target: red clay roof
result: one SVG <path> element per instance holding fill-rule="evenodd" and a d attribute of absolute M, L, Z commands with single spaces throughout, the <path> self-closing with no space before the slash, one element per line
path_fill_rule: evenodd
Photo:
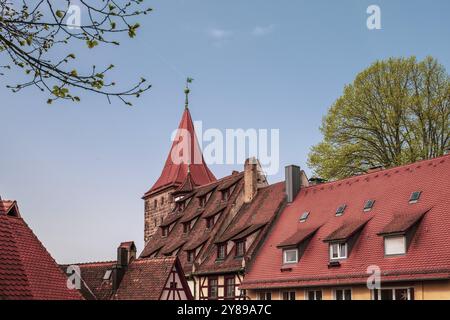
<path fill-rule="evenodd" d="M 284 181 L 259 189 L 257 194 L 251 203 L 244 204 L 223 232 L 217 234 L 214 243 L 226 241 L 240 240 L 244 237 L 255 236 L 255 239 L 245 252 L 246 263 L 255 255 L 261 241 L 269 231 L 272 223 L 276 218 L 285 201 L 285 186 Z M 196 274 L 207 274 L 241 271 L 243 267 L 243 257 L 235 257 L 235 249 L 231 249 L 223 261 L 217 261 L 217 246 L 213 245 L 208 248 L 208 252 L 204 256 L 204 260 L 200 266 L 196 269 Z"/>
<path fill-rule="evenodd" d="M 187 261 L 187 250 L 200 249 L 196 258 L 196 273 L 210 273 L 233 272 L 242 269 L 244 257 L 235 257 L 231 252 L 224 261 L 216 262 L 216 256 L 217 248 L 215 242 L 225 236 L 227 240 L 237 237 L 255 237 L 253 243 L 246 252 L 246 258 L 252 256 L 261 240 L 268 231 L 271 224 L 282 206 L 285 198 L 284 183 L 279 183 L 259 189 L 255 199 L 249 204 L 245 204 L 236 210 L 236 204 L 243 195 L 243 173 L 236 173 L 209 184 L 199 187 L 194 190 L 196 197 L 189 202 L 183 211 L 170 213 L 167 219 L 175 219 L 171 216 L 183 217 L 175 221 L 172 229 L 167 237 L 162 236 L 161 228 L 149 240 L 145 248 L 141 254 L 141 258 L 154 256 L 159 257 L 179 249 L 177 255 L 186 274 L 192 273 L 193 263 Z M 194 216 L 199 218 L 188 233 L 184 233 L 182 222 L 190 219 Z M 198 194 L 206 194 L 211 192 L 205 207 L 201 207 L 197 198 Z M 220 213 L 213 228 L 208 230 L 206 217 L 210 217 Z M 230 188 L 231 193 L 227 201 L 222 201 L 222 194 L 220 190 L 224 190 L 224 186 Z"/>
<path fill-rule="evenodd" d="M 306 240 L 314 234 L 320 227 L 321 226 L 314 226 L 316 227 L 303 228 L 298 230 L 292 235 L 277 245 L 277 247 L 282 247 L 297 246 L 301 243 Z"/>
<path fill-rule="evenodd" d="M 300 191 L 292 204 L 288 204 L 270 233 L 245 278 L 241 288 L 261 288 L 285 286 L 296 287 L 316 285 L 334 285 L 365 281 L 367 266 L 378 265 L 383 273 L 382 281 L 419 279 L 423 277 L 450 277 L 450 244 L 448 240 L 450 232 L 450 154 L 438 158 L 422 161 L 408 165 L 305 188 Z M 395 221 L 395 215 L 400 212 L 405 215 L 427 210 L 431 208 L 417 225 L 417 229 L 406 254 L 401 256 L 385 257 L 383 237 L 376 236 Z M 340 261 L 340 267 L 329 269 L 329 244 L 322 241 L 348 219 L 359 219 L 372 217 L 362 230 L 348 258 Z M 311 213 L 306 222 L 302 223 L 302 227 L 322 225 L 311 239 L 298 263 L 290 266 L 293 270 L 289 272 L 281 272 L 282 260 L 282 250 L 276 246 L 286 239 L 286 235 L 294 234 L 299 227 L 299 217 L 305 210 Z M 369 199 L 376 200 L 376 206 L 369 212 L 363 212 L 364 202 Z M 409 204 L 410 194 L 415 191 L 422 191 L 420 199 L 416 204 Z M 336 217 L 336 209 L 343 204 L 348 204 L 343 216 Z"/>
<path fill-rule="evenodd" d="M 0 200 L 0 300 L 5 299 L 18 299 L 22 300 L 26 299 L 47 300 L 78 300 L 82 298 L 77 290 L 71 290 L 67 288 L 67 277 L 58 266 L 42 244 L 22 218 L 15 216 L 6 215 L 15 206 L 15 202 Z"/>
<path fill-rule="evenodd" d="M 114 299 L 119 300 L 159 300 L 167 281 L 176 261 L 176 257 L 169 257 L 165 258 L 138 259 L 133 261 L 129 266 L 123 278 L 117 291 L 114 295 Z"/>
<path fill-rule="evenodd" d="M 343 223 L 333 231 L 323 240 L 324 242 L 341 241 L 347 240 L 359 231 L 366 225 L 370 218 L 366 219 L 363 218 L 359 219 L 343 221 Z"/>
<path fill-rule="evenodd" d="M 203 157 L 195 132 L 191 116 L 188 108 L 186 108 L 184 112 L 175 138 L 161 174 L 158 180 L 144 196 L 144 198 L 154 193 L 171 186 L 179 186 L 183 183 L 190 172 L 192 182 L 197 186 L 207 184 L 216 180 L 216 179 L 205 163 Z M 190 153 L 188 163 L 185 163 L 182 153 L 183 149 L 183 136 L 186 132 L 190 135 L 191 139 L 189 147 Z M 181 164 L 174 162 L 171 156 L 176 154 L 180 155 Z"/>
<path fill-rule="evenodd" d="M 104 279 L 105 275 L 107 271 L 112 271 L 115 265 L 116 265 L 116 261 L 108 261 L 104 262 L 81 263 L 76 265 L 80 268 L 80 273 L 82 281 L 80 291 L 85 298 L 89 300 L 109 300 L 113 293 L 112 272 L 108 279 Z M 60 266 L 64 272 L 69 266 L 67 265 Z"/>
<path fill-rule="evenodd" d="M 384 227 L 377 235 L 384 235 L 398 233 L 404 233 L 419 222 L 423 217 L 430 209 L 425 209 L 427 210 L 422 210 L 418 212 L 412 213 L 401 214 L 395 215 L 390 223 Z"/>
<path fill-rule="evenodd" d="M 191 199 L 182 212 L 176 211 L 169 214 L 165 220 L 170 220 L 174 219 L 174 225 L 169 233 L 167 237 L 163 237 L 161 228 L 150 238 L 140 256 L 142 258 L 147 258 L 153 256 L 160 257 L 179 248 L 173 248 L 180 243 L 183 244 L 177 254 L 184 271 L 188 274 L 192 271 L 192 263 L 187 261 L 187 253 L 184 248 L 188 248 L 201 246 L 199 257 L 203 255 L 214 240 L 215 237 L 222 224 L 226 219 L 226 214 L 232 207 L 243 186 L 243 174 L 239 173 L 240 178 L 235 187 L 228 201 L 223 202 L 221 193 L 215 189 L 220 186 L 226 183 L 231 179 L 235 179 L 236 175 L 231 175 L 206 185 L 195 188 L 192 194 L 205 193 L 205 190 L 212 192 L 204 208 L 200 207 L 199 199 L 195 198 Z M 219 207 L 223 211 L 213 229 L 207 229 L 207 220 L 203 218 L 212 212 L 216 212 Z M 188 233 L 184 233 L 183 221 L 196 215 L 199 218 Z M 196 214 L 200 211 L 201 215 Z"/>

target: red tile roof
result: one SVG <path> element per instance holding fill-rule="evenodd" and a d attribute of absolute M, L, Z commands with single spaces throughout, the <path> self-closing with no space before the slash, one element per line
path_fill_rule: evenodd
<path fill-rule="evenodd" d="M 341 241 L 347 240 L 363 228 L 367 223 L 371 217 L 367 218 L 360 218 L 351 220 L 343 221 L 342 224 L 333 231 L 323 240 L 324 242 Z"/>
<path fill-rule="evenodd" d="M 424 278 L 450 278 L 450 244 L 448 240 L 450 232 L 450 155 L 337 181 L 304 188 L 299 193 L 292 204 L 288 204 L 270 233 L 245 278 L 241 288 L 296 287 L 318 285 L 333 285 L 359 282 L 364 283 L 367 278 L 367 266 L 376 265 L 380 267 L 383 275 L 382 281 L 419 279 Z M 342 261 L 338 268 L 328 268 L 329 258 L 328 244 L 322 241 L 342 225 L 342 221 L 365 218 L 372 218 L 362 230 L 348 258 Z M 377 235 L 383 231 L 391 231 L 392 225 L 399 225 L 401 229 L 408 225 L 393 223 L 397 214 L 410 215 L 430 209 L 417 225 L 417 229 L 406 254 L 401 256 L 385 257 L 383 237 Z M 282 250 L 276 246 L 302 227 L 322 225 L 310 241 L 298 263 L 290 266 L 293 270 L 289 272 L 281 272 L 282 260 Z M 364 202 L 369 199 L 376 200 L 376 204 L 370 212 L 363 212 Z M 422 191 L 420 199 L 415 205 L 408 202 L 413 191 Z M 343 204 L 348 204 L 342 217 L 336 216 L 336 209 Z M 299 219 L 302 212 L 311 212 L 306 222 L 300 224 Z"/>
<path fill-rule="evenodd" d="M 176 186 L 178 187 L 184 183 L 189 171 L 190 173 L 191 182 L 198 186 L 210 183 L 216 180 L 216 179 L 205 163 L 203 157 L 195 132 L 191 116 L 188 108 L 186 108 L 183 114 L 178 130 L 160 177 L 151 188 L 144 196 L 145 198 L 152 194 L 160 191 L 171 186 Z M 183 149 L 183 136 L 186 132 L 189 133 L 191 140 L 189 147 L 190 152 L 188 163 L 185 163 L 182 153 Z M 181 158 L 180 164 L 173 161 L 172 156 L 176 154 L 178 150 Z"/>
<path fill-rule="evenodd" d="M 216 235 L 214 243 L 229 241 L 240 240 L 244 237 L 255 236 L 253 243 L 247 249 L 245 253 L 245 257 L 235 257 L 235 250 L 231 250 L 223 261 L 217 261 L 217 248 L 215 245 L 211 246 L 205 254 L 203 263 L 196 269 L 196 274 L 206 274 L 230 272 L 235 272 L 243 269 L 243 260 L 247 263 L 256 253 L 262 239 L 268 234 L 273 222 L 274 222 L 285 202 L 285 185 L 283 181 L 272 185 L 261 188 L 251 203 L 244 204 L 224 231 Z"/>
<path fill-rule="evenodd" d="M 67 277 L 58 266 L 42 244 L 18 213 L 16 202 L 0 200 L 0 300 L 5 299 L 70 300 L 77 300 L 82 299 L 81 295 L 75 290 L 71 290 L 67 288 Z M 16 215 L 10 215 L 12 210 L 17 210 Z"/>
<path fill-rule="evenodd" d="M 113 293 L 112 272 L 108 279 L 104 279 L 105 275 L 107 271 L 112 271 L 116 264 L 116 261 L 107 261 L 103 262 L 82 263 L 77 265 L 80 269 L 80 273 L 82 281 L 80 291 L 85 298 L 91 300 L 109 300 Z M 65 272 L 69 266 L 64 264 L 61 268 Z"/>
<path fill-rule="evenodd" d="M 316 227 L 303 228 L 298 230 L 292 235 L 287 238 L 276 246 L 280 248 L 283 247 L 296 246 L 312 236 L 320 227 L 321 226 L 314 226 Z"/>
<path fill-rule="evenodd" d="M 192 263 L 187 261 L 187 255 L 186 248 L 190 248 L 193 246 L 197 248 L 202 245 L 199 257 L 202 256 L 207 249 L 212 243 L 216 235 L 217 231 L 226 219 L 226 214 L 232 207 L 243 186 L 243 173 L 239 173 L 239 180 L 236 184 L 228 201 L 222 201 L 221 193 L 216 190 L 218 186 L 226 183 L 231 179 L 235 179 L 236 175 L 232 175 L 206 185 L 195 188 L 192 194 L 194 198 L 190 200 L 183 211 L 175 211 L 169 214 L 163 222 L 164 225 L 166 221 L 175 221 L 173 226 L 167 237 L 163 237 L 161 228 L 150 238 L 140 256 L 142 258 L 147 258 L 152 256 L 161 257 L 179 248 L 177 255 L 186 274 L 190 274 L 192 270 Z M 217 213 L 218 207 L 223 212 L 220 216 L 213 229 L 207 229 L 207 221 L 203 218 L 213 212 Z M 184 234 L 184 228 L 182 224 L 182 220 L 190 219 L 196 215 L 198 219 L 189 232 Z M 211 193 L 204 208 L 201 208 L 197 196 L 199 194 L 207 194 L 206 189 Z M 182 243 L 181 248 L 177 245 Z M 200 210 L 201 215 L 197 215 Z"/>
<path fill-rule="evenodd" d="M 253 244 L 247 251 L 246 258 L 252 256 L 262 238 L 268 231 L 272 222 L 282 206 L 285 198 L 284 183 L 279 183 L 259 189 L 255 199 L 251 203 L 237 206 L 236 204 L 242 201 L 244 180 L 243 173 L 235 173 L 212 183 L 196 188 L 193 193 L 195 198 L 191 200 L 183 211 L 170 213 L 166 220 L 173 221 L 177 216 L 182 218 L 175 220 L 175 224 L 167 237 L 162 236 L 161 229 L 153 236 L 149 240 L 145 248 L 141 254 L 141 258 L 155 256 L 159 257 L 171 253 L 177 249 L 181 249 L 176 253 L 187 276 L 192 273 L 193 263 L 187 261 L 187 251 L 199 248 L 199 252 L 196 258 L 196 273 L 215 273 L 237 271 L 242 269 L 243 257 L 236 258 L 230 254 L 228 258 L 216 264 L 216 241 L 225 237 L 227 241 L 237 237 L 241 238 L 255 235 L 256 239 Z M 189 233 L 184 233 L 182 222 L 190 221 L 193 217 L 197 219 Z M 207 229 L 207 218 L 220 214 L 212 229 Z M 204 209 L 196 198 L 210 194 Z M 223 201 L 221 191 L 230 188 L 231 193 L 227 201 Z"/>
<path fill-rule="evenodd" d="M 427 210 L 422 210 L 418 212 L 414 213 L 399 214 L 394 216 L 391 222 L 384 227 L 377 235 L 384 235 L 398 233 L 404 233 L 408 231 L 412 227 L 417 224 L 430 209 L 425 209 Z"/>
<path fill-rule="evenodd" d="M 123 278 L 117 291 L 114 295 L 114 299 L 119 300 L 159 300 L 163 291 L 169 276 L 176 262 L 176 257 L 169 257 L 167 258 L 161 258 L 139 259 L 133 261 L 129 266 Z"/>

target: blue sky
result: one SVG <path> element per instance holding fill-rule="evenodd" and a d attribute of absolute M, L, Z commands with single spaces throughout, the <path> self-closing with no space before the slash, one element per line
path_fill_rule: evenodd
<path fill-rule="evenodd" d="M 117 245 L 122 241 L 135 240 L 140 251 L 143 245 L 143 202 L 140 198 L 159 176 L 170 145 L 170 134 L 176 127 L 182 114 L 184 99 L 183 88 L 186 75 L 194 78 L 191 97 L 191 112 L 194 119 L 203 121 L 204 128 L 280 128 L 280 167 L 293 163 L 306 167 L 307 155 L 311 146 L 320 141 L 320 123 L 328 108 L 357 74 L 377 59 L 414 55 L 421 59 L 432 54 L 450 71 L 450 2 L 445 0 L 373 1 L 357 0 L 319 1 L 160 0 L 147 2 L 155 11 L 140 21 L 142 26 L 135 40 L 122 39 L 122 46 L 84 50 L 74 44 L 69 50 L 76 52 L 81 68 L 94 64 L 103 65 L 113 63 L 118 67 L 111 76 L 124 85 L 145 76 L 154 87 L 130 108 L 116 101 L 109 105 L 103 97 L 84 95 L 80 104 L 64 103 L 45 104 L 47 97 L 33 88 L 16 95 L 3 87 L 22 78 L 14 73 L 0 79 L 1 152 L 0 157 L 0 196 L 18 200 L 23 216 L 58 262 L 65 263 L 114 259 Z M 366 26 L 366 8 L 373 3 L 381 6 L 382 30 L 369 31 Z M 241 166 L 211 166 L 218 178 Z M 268 179 L 273 183 L 283 178 L 283 170 Z M 55 53 L 64 54 L 68 49 L 62 48 Z"/>

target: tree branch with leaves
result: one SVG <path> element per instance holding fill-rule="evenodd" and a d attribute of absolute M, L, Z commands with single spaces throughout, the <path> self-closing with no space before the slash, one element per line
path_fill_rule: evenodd
<path fill-rule="evenodd" d="M 71 44 L 76 41 L 84 43 L 88 49 L 93 49 L 101 44 L 114 46 L 121 45 L 114 37 L 120 34 L 127 34 L 130 38 L 134 38 L 140 25 L 134 21 L 137 17 L 148 14 L 152 9 L 143 9 L 143 0 L 129 0 L 125 1 L 105 0 L 78 0 L 76 4 L 72 4 L 70 0 L 60 0 L 56 1 L 44 0 L 13 0 L 0 0 L 0 55 L 3 59 L 0 63 L 0 76 L 6 76 L 8 71 L 15 68 L 23 70 L 26 80 L 18 84 L 6 86 L 14 92 L 18 92 L 29 87 L 35 87 L 49 95 L 48 103 L 61 99 L 79 102 L 81 98 L 72 91 L 86 91 L 105 96 L 110 103 L 112 98 L 116 98 L 128 105 L 132 105 L 129 98 L 138 97 L 152 86 L 143 78 L 124 90 L 115 90 L 116 82 L 106 80 L 108 72 L 115 67 L 111 64 L 100 69 L 93 65 L 87 73 L 80 73 L 73 65 L 76 58 L 75 52 L 58 58 L 54 58 L 55 46 Z"/>

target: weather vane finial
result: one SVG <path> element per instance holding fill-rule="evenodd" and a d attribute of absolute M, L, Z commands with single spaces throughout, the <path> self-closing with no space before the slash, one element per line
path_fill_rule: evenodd
<path fill-rule="evenodd" d="M 186 96 L 185 105 L 186 110 L 188 107 L 189 101 L 188 96 L 190 92 L 189 85 L 194 80 L 193 78 L 187 77 L 185 90 L 184 91 Z"/>

